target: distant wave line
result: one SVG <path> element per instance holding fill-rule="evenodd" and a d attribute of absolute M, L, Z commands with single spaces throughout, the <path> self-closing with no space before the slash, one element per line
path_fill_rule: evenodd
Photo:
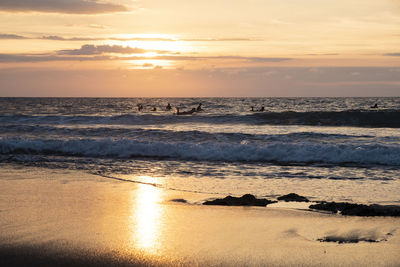
<path fill-rule="evenodd" d="M 131 125 L 168 124 L 172 124 L 186 122 L 191 122 L 217 124 L 237 124 L 260 125 L 299 125 L 322 126 L 345 126 L 383 128 L 381 127 L 394 128 L 400 128 L 400 110 L 377 110 L 371 111 L 353 110 L 347 111 L 321 111 L 299 112 L 290 111 L 278 112 L 265 112 L 245 113 L 241 115 L 229 114 L 218 115 L 214 114 L 198 114 L 191 116 L 175 116 L 171 114 L 166 115 L 165 113 L 157 114 L 146 114 L 134 113 L 121 115 L 105 116 L 70 115 L 66 116 L 60 115 L 26 115 L 20 114 L 0 116 L 0 123 L 18 123 L 57 124 L 90 124 Z"/>

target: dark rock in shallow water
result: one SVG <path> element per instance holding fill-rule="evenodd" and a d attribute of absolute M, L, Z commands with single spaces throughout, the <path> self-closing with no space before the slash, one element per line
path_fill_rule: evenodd
<path fill-rule="evenodd" d="M 309 206 L 310 209 L 314 209 L 328 211 L 335 213 L 339 212 L 343 215 L 358 216 L 396 216 L 396 217 L 400 216 L 400 206 L 384 206 L 375 204 L 371 205 L 355 204 L 344 202 L 321 202 L 321 203 Z"/>
<path fill-rule="evenodd" d="M 277 198 L 278 200 L 282 200 L 287 202 L 291 201 L 298 202 L 309 202 L 309 201 L 306 197 L 302 196 L 299 195 L 294 193 L 291 193 Z"/>
<path fill-rule="evenodd" d="M 375 231 L 369 231 L 371 230 L 364 231 L 361 229 L 354 229 L 346 233 L 337 233 L 331 234 L 322 238 L 317 239 L 318 241 L 323 242 L 336 242 L 340 244 L 346 243 L 350 243 L 367 242 L 374 243 L 388 241 L 388 237 L 390 237 L 392 233 L 388 233 L 385 235 L 383 235 Z"/>
<path fill-rule="evenodd" d="M 211 201 L 207 201 L 202 204 L 205 205 L 215 205 L 234 206 L 265 206 L 272 203 L 274 203 L 277 201 L 271 201 L 267 199 L 258 199 L 254 196 L 250 194 L 246 194 L 241 197 L 236 197 L 228 196 L 222 199 L 216 199 Z"/>
<path fill-rule="evenodd" d="M 383 241 L 387 241 L 385 240 L 378 240 L 362 238 L 358 238 L 350 239 L 352 238 L 347 238 L 332 236 L 328 236 L 323 238 L 317 239 L 317 240 L 321 242 L 336 242 L 340 244 L 347 243 L 357 243 L 362 241 L 363 242 L 369 242 L 374 243 Z"/>

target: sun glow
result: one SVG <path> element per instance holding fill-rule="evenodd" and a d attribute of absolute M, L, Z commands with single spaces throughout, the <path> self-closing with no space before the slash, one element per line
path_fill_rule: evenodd
<path fill-rule="evenodd" d="M 127 64 L 126 68 L 131 69 L 167 69 L 176 68 L 176 63 L 173 59 L 174 56 L 178 56 L 195 50 L 189 46 L 188 42 L 180 41 L 176 36 L 159 34 L 125 34 L 114 36 L 108 44 L 134 48 L 145 49 L 144 53 L 137 53 L 120 56 L 127 58 L 126 62 Z"/>
<path fill-rule="evenodd" d="M 131 60 L 127 61 L 128 64 L 127 68 L 130 69 L 169 69 L 174 68 L 175 64 L 175 62 L 170 60 L 147 59 L 140 59 L 136 60 Z"/>
<path fill-rule="evenodd" d="M 134 48 L 139 48 L 154 52 L 155 52 L 153 56 L 160 54 L 173 54 L 187 52 L 191 49 L 188 46 L 187 42 L 181 41 L 174 36 L 169 35 L 155 34 L 138 34 L 136 35 L 127 34 L 123 35 L 119 35 L 115 37 L 111 44 L 127 46 Z"/>

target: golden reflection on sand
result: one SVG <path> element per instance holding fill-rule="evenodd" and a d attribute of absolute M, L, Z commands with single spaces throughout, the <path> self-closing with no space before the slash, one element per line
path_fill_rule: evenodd
<path fill-rule="evenodd" d="M 132 236 L 132 243 L 135 248 L 142 249 L 149 253 L 155 253 L 159 247 L 159 241 L 162 231 L 162 205 L 159 204 L 162 192 L 163 191 L 153 186 L 147 185 L 139 184 L 138 189 L 132 196 L 132 213 L 131 218 Z"/>

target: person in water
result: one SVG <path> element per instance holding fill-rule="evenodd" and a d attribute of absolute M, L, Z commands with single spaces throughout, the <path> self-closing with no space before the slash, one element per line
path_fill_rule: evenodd
<path fill-rule="evenodd" d="M 370 107 L 371 108 L 378 108 L 378 104 L 376 102 L 375 105 Z"/>
<path fill-rule="evenodd" d="M 172 108 L 169 102 L 166 107 L 166 110 L 171 110 Z"/>
<path fill-rule="evenodd" d="M 201 111 L 202 110 L 201 105 L 202 107 L 202 103 L 200 103 L 197 108 L 196 111 Z"/>
<path fill-rule="evenodd" d="M 157 110 L 155 106 L 154 108 L 153 106 L 152 111 L 156 111 Z"/>
<path fill-rule="evenodd" d="M 143 109 L 143 105 L 142 104 L 138 104 L 137 107 L 138 107 L 138 111 L 142 111 Z"/>
<path fill-rule="evenodd" d="M 196 112 L 196 108 L 192 108 L 190 111 L 186 111 L 180 112 L 179 108 L 177 107 L 176 106 L 176 110 L 175 114 L 178 115 L 190 115 Z"/>
<path fill-rule="evenodd" d="M 265 109 L 263 105 L 259 110 L 254 110 L 254 108 L 255 107 L 251 106 L 251 111 L 254 112 L 261 112 L 265 111 Z"/>

